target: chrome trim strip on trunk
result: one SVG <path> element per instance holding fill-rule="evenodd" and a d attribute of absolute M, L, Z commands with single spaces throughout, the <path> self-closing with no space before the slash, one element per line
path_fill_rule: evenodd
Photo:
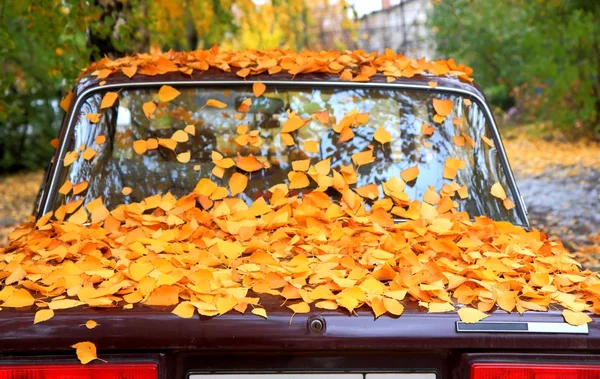
<path fill-rule="evenodd" d="M 348 87 L 413 89 L 463 94 L 477 101 L 487 117 L 494 144 L 498 152 L 501 163 L 506 175 L 508 184 L 515 200 L 516 208 L 525 224 L 523 226 L 530 227 L 526 207 L 519 191 L 505 151 L 495 119 L 484 98 L 473 92 L 461 89 L 438 86 L 434 89 L 424 84 L 377 83 L 373 82 L 342 82 L 275 80 L 260 80 L 264 85 L 271 85 L 317 87 Z M 64 168 L 60 163 L 64 158 L 67 140 L 74 127 L 73 120 L 79 108 L 80 104 L 90 93 L 115 88 L 140 87 L 158 87 L 163 85 L 180 86 L 210 86 L 217 85 L 240 86 L 249 86 L 259 80 L 234 81 L 222 80 L 220 81 L 173 81 L 138 83 L 122 83 L 91 87 L 78 95 L 69 118 L 64 137 L 60 142 L 57 158 L 54 163 L 50 186 L 45 192 L 39 217 L 51 210 L 52 203 L 50 199 L 54 198 L 58 184 L 56 180 L 60 171 Z"/>
<path fill-rule="evenodd" d="M 575 326 L 562 322 L 503 322 L 481 321 L 477 323 L 467 323 L 456 321 L 456 331 L 459 333 L 540 333 L 563 334 L 589 334 L 589 329 L 587 324 Z"/>

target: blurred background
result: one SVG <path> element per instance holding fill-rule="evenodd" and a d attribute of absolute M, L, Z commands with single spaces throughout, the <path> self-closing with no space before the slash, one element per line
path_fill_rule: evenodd
<path fill-rule="evenodd" d="M 383 52 L 385 48 L 416 58 L 453 58 L 474 68 L 475 81 L 485 92 L 501 127 L 509 157 L 529 209 L 532 224 L 560 238 L 590 267 L 597 266 L 600 250 L 600 1 L 585 0 L 20 0 L 0 0 L 0 200 L 0 246 L 4 245 L 8 232 L 31 213 L 33 201 L 52 150 L 49 141 L 56 136 L 63 114 L 57 104 L 84 66 L 104 56 L 115 57 L 136 52 L 205 49 L 217 44 L 223 49 L 243 49 L 288 48 L 293 50 L 358 49 Z"/>

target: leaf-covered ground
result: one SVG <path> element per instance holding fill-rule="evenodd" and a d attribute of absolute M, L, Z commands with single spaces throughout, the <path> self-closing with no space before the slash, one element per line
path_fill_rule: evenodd
<path fill-rule="evenodd" d="M 505 139 L 505 145 L 522 194 L 527 204 L 531 223 L 553 235 L 560 237 L 568 248 L 578 252 L 578 259 L 590 266 L 596 268 L 600 267 L 600 184 L 600 144 L 589 140 L 582 140 L 571 142 L 527 136 Z M 42 171 L 27 173 L 20 173 L 0 178 L 0 247 L 5 245 L 7 236 L 16 224 L 26 219 L 30 213 L 43 175 Z"/>
<path fill-rule="evenodd" d="M 19 173 L 8 176 L 0 176 L 0 246 L 5 246 L 8 234 L 12 231 L 17 224 L 25 220 L 32 213 L 33 205 L 43 177 L 43 171 L 37 171 L 33 172 Z"/>
<path fill-rule="evenodd" d="M 574 141 L 567 141 L 560 135 L 533 138 L 522 135 L 505 140 L 505 146 L 521 192 L 528 208 L 530 221 L 532 225 L 560 238 L 569 249 L 576 252 L 578 260 L 597 271 L 600 265 L 600 143 L 585 139 Z"/>

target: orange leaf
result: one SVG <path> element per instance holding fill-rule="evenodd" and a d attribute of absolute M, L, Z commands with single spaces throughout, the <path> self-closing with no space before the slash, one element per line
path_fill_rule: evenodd
<path fill-rule="evenodd" d="M 118 97 L 118 93 L 116 92 L 107 92 L 102 99 L 100 107 L 100 109 L 104 109 L 112 107 Z"/>
<path fill-rule="evenodd" d="M 238 154 L 237 158 L 236 159 L 236 163 L 237 167 L 243 170 L 248 172 L 252 172 L 257 171 L 263 168 L 263 164 L 258 161 L 252 154 L 248 156 L 242 156 Z"/>
<path fill-rule="evenodd" d="M 224 108 L 228 105 L 220 101 L 214 99 L 210 99 L 206 102 L 205 106 L 209 106 L 219 108 Z"/>
<path fill-rule="evenodd" d="M 132 78 L 135 74 L 137 71 L 137 66 L 135 65 L 128 67 L 123 67 L 122 69 L 123 75 L 124 73 L 127 77 Z"/>
<path fill-rule="evenodd" d="M 86 115 L 86 119 L 90 121 L 92 123 L 98 123 L 100 118 L 101 114 L 97 113 L 89 113 L 87 114 Z"/>
<path fill-rule="evenodd" d="M 229 185 L 231 193 L 231 196 L 234 196 L 244 191 L 248 183 L 248 177 L 245 175 L 235 172 L 237 173 L 233 173 L 229 181 Z"/>
<path fill-rule="evenodd" d="M 261 82 L 254 82 L 252 88 L 253 88 L 253 92 L 255 96 L 255 97 L 259 97 L 265 92 L 266 88 L 266 86 Z"/>
<path fill-rule="evenodd" d="M 68 109 L 70 105 L 72 97 L 72 92 L 70 89 L 69 91 L 65 96 L 60 102 L 60 106 L 65 112 L 69 110 Z"/>
<path fill-rule="evenodd" d="M 453 105 L 453 104 L 452 100 L 447 100 L 433 99 L 433 105 L 435 110 L 437 114 L 444 117 L 448 115 L 452 111 Z"/>
<path fill-rule="evenodd" d="M 156 105 L 154 102 L 150 101 L 151 102 L 145 102 L 142 107 L 144 113 L 146 117 L 150 118 L 154 118 L 153 114 L 155 111 L 157 106 Z"/>
<path fill-rule="evenodd" d="M 374 162 L 373 151 L 371 150 L 367 150 L 365 151 L 353 154 L 351 157 L 352 160 L 355 165 L 360 166 L 370 163 Z"/>
<path fill-rule="evenodd" d="M 147 150 L 147 141 L 145 140 L 136 140 L 135 142 L 134 140 L 133 147 L 134 151 L 139 155 L 143 155 Z"/>
<path fill-rule="evenodd" d="M 174 99 L 180 95 L 181 94 L 179 91 L 172 87 L 168 85 L 164 85 L 159 89 L 158 96 L 159 100 L 162 102 L 168 102 Z"/>
<path fill-rule="evenodd" d="M 416 166 L 403 170 L 400 175 L 403 180 L 408 183 L 409 182 L 416 179 L 417 178 L 419 174 L 419 169 L 417 164 Z"/>

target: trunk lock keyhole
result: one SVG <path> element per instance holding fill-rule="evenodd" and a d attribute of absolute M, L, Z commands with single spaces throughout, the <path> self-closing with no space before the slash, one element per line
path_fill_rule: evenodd
<path fill-rule="evenodd" d="M 324 327 L 324 322 L 319 319 L 314 319 L 309 322 L 309 329 L 313 332 L 318 333 L 322 331 Z"/>

